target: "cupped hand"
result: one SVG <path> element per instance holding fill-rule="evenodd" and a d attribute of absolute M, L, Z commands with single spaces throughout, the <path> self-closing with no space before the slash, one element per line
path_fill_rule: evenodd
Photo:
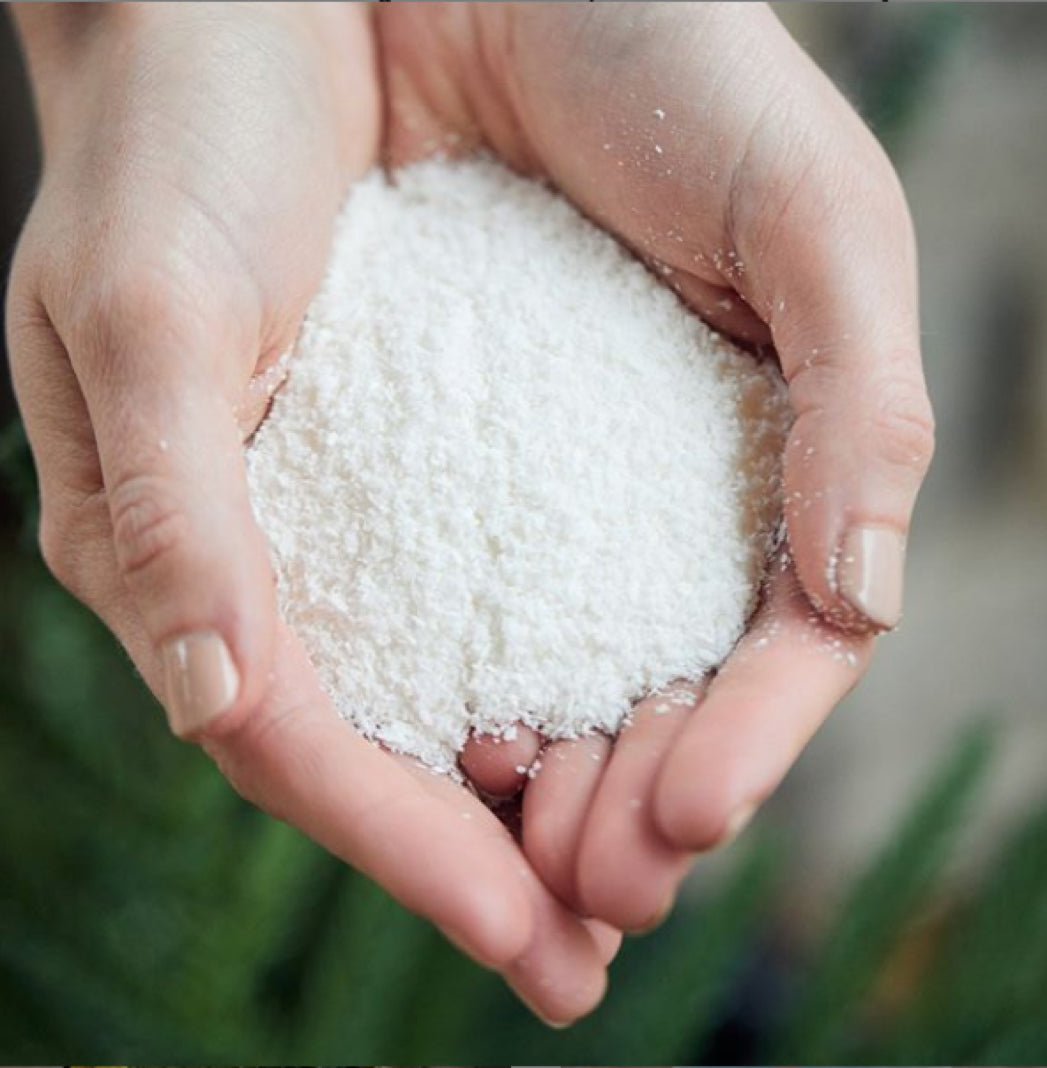
<path fill-rule="evenodd" d="M 523 842 L 529 859 L 564 902 L 624 929 L 645 929 L 665 914 L 693 854 L 731 837 L 775 788 L 815 730 L 865 669 L 876 636 L 900 619 L 904 549 L 913 503 L 933 451 L 932 419 L 919 359 L 914 238 L 903 194 L 886 156 L 855 114 L 763 5 L 709 4 L 583 5 L 528 4 L 427 11 L 428 5 L 383 8 L 378 21 L 386 52 L 410 57 L 399 63 L 391 106 L 428 131 L 429 142 L 485 142 L 519 169 L 547 176 L 586 212 L 654 265 L 706 320 L 745 343 L 774 345 L 796 417 L 783 461 L 789 556 L 775 564 L 763 606 L 721 672 L 666 714 L 655 715 L 646 701 L 618 738 L 555 743 L 543 752 L 541 772 L 524 790 Z M 520 786 L 493 749 L 479 742 L 466 755 L 466 765 L 502 790 Z M 428 150 L 425 141 L 403 135 L 390 143 L 395 160 Z M 516 744 L 534 751 L 541 740 L 530 735 Z"/>
<path fill-rule="evenodd" d="M 37 99 L 45 161 L 43 179 L 14 263 L 7 316 L 14 380 L 41 481 L 43 554 L 56 576 L 112 628 L 167 711 L 174 732 L 204 746 L 243 795 L 302 829 L 435 923 L 478 961 L 499 970 L 542 1017 L 566 1023 L 598 1002 L 618 937 L 599 923 L 582 921 L 549 893 L 499 822 L 470 794 L 368 744 L 334 713 L 297 641 L 277 620 L 268 550 L 250 512 L 241 444 L 264 412 L 281 354 L 289 349 L 326 261 L 332 221 L 347 184 L 377 159 L 382 141 L 379 60 L 367 5 L 119 5 L 28 5 L 16 11 Z"/>

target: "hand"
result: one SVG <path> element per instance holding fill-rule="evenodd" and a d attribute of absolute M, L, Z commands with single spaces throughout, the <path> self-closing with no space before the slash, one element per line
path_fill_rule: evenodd
<path fill-rule="evenodd" d="M 810 736 L 865 669 L 876 634 L 899 622 L 904 544 L 913 503 L 932 453 L 932 420 L 920 366 L 913 236 L 903 195 L 887 158 L 849 107 L 762 4 L 537 5 L 386 6 L 377 13 L 381 41 L 396 61 L 389 151 L 397 162 L 428 152 L 433 144 L 486 142 L 517 168 L 551 177 L 579 206 L 650 261 L 660 263 L 681 295 L 710 323 L 746 342 L 775 344 L 796 418 L 785 456 L 786 516 L 793 563 L 778 572 L 749 634 L 706 690 L 698 707 L 655 717 L 644 703 L 615 743 L 600 738 L 552 745 L 524 798 L 523 842 L 532 863 L 564 902 L 622 928 L 643 929 L 664 914 L 693 852 L 709 848 L 737 830 L 780 781 Z M 474 745 L 465 760 L 475 776 L 504 790 L 518 787 L 510 767 L 540 742 L 523 735 L 512 752 Z M 396 115 L 424 115 L 424 122 L 396 124 Z"/>
<path fill-rule="evenodd" d="M 548 893 L 494 817 L 467 793 L 371 746 L 337 718 L 299 644 L 277 621 L 268 551 L 248 505 L 241 444 L 266 409 L 268 369 L 290 347 L 325 264 L 333 219 L 348 182 L 373 164 L 379 149 L 379 91 L 370 11 L 354 5 L 27 5 L 17 11 L 38 103 L 45 154 L 44 179 L 18 249 L 7 306 L 14 381 L 41 479 L 43 554 L 57 577 L 113 629 L 166 709 L 175 732 L 204 746 L 246 798 L 298 826 L 432 921 L 476 959 L 499 970 L 541 1016 L 569 1021 L 597 1002 L 619 937 L 598 923 L 583 923 Z"/>

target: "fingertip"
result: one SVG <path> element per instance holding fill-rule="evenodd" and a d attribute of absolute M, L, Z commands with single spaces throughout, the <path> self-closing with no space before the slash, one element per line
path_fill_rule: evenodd
<path fill-rule="evenodd" d="M 793 515 L 790 530 L 790 544 L 800 585 L 808 603 L 820 619 L 840 632 L 857 637 L 878 635 L 896 629 L 902 617 L 906 536 L 887 523 L 857 521 L 846 526 L 835 539 L 798 524 Z"/>
<path fill-rule="evenodd" d="M 586 974 L 575 979 L 570 986 L 562 985 L 552 985 L 537 998 L 523 994 L 518 983 L 510 981 L 509 985 L 527 1008 L 545 1025 L 555 1030 L 567 1029 L 596 1010 L 602 1002 L 608 986 L 607 970 L 602 965 L 587 970 Z"/>
<path fill-rule="evenodd" d="M 840 596 L 869 628 L 881 631 L 893 629 L 901 620 L 906 539 L 903 534 L 890 526 L 868 523 L 852 525 L 843 536 L 836 563 L 835 585 Z"/>
<path fill-rule="evenodd" d="M 537 790 L 532 801 L 532 791 L 528 790 L 524 797 L 522 832 L 522 843 L 525 854 L 537 873 L 553 895 L 569 906 L 575 905 L 574 857 L 572 851 L 576 843 L 577 834 L 572 834 L 561 815 L 554 811 L 542 811 L 542 796 Z"/>
<path fill-rule="evenodd" d="M 623 938 L 622 932 L 611 925 L 599 920 L 590 919 L 582 921 L 596 946 L 600 961 L 605 967 L 611 963 L 619 951 Z"/>
<path fill-rule="evenodd" d="M 503 878 L 487 887 L 473 885 L 471 893 L 464 893 L 461 900 L 463 907 L 461 916 L 438 924 L 447 938 L 461 950 L 481 965 L 496 971 L 503 971 L 526 952 L 533 939 L 535 925 L 531 904 L 526 894 L 512 887 L 511 879 Z"/>
<path fill-rule="evenodd" d="M 526 868 L 521 883 L 531 894 L 535 927 L 532 940 L 525 952 L 503 971 L 506 981 L 539 1018 L 554 1027 L 567 1026 L 594 1009 L 604 995 L 607 982 L 605 956 L 612 948 L 600 932 L 594 937 L 590 924 L 552 897 L 535 875 Z"/>
<path fill-rule="evenodd" d="M 690 867 L 693 859 L 689 850 L 680 848 L 667 840 L 659 840 L 660 853 L 647 850 L 629 868 L 622 865 L 623 850 L 612 845 L 613 828 L 607 838 L 589 837 L 584 844 L 578 867 L 578 895 L 586 913 L 614 929 L 631 934 L 643 934 L 660 925 L 671 911 L 678 886 Z"/>
<path fill-rule="evenodd" d="M 659 833 L 651 814 L 652 796 L 665 761 L 671 757 L 684 727 L 696 713 L 691 710 L 702 701 L 703 684 L 682 685 L 667 693 L 665 701 L 653 696 L 637 704 L 629 727 L 619 735 L 610 763 L 586 821 L 576 864 L 577 892 L 586 913 L 624 931 L 637 932 L 649 929 L 661 918 L 692 861 L 688 852 L 679 850 Z"/>
<path fill-rule="evenodd" d="M 247 656 L 233 654 L 233 646 L 218 630 L 204 629 L 179 634 L 162 641 L 158 649 L 161 668 L 163 705 L 171 731 L 179 739 L 197 744 L 228 739 L 245 727 L 263 704 L 274 679 L 273 664 L 275 657 L 275 618 L 270 632 L 258 626 L 252 640 L 253 647 Z"/>
<path fill-rule="evenodd" d="M 704 853 L 726 845 L 743 830 L 756 808 L 755 800 L 735 796 L 737 792 L 709 778 L 697 789 L 685 753 L 680 753 L 681 760 L 669 759 L 655 790 L 653 802 L 653 819 L 660 834 L 676 848 L 694 853 Z"/>
<path fill-rule="evenodd" d="M 515 724 L 506 734 L 474 733 L 468 738 L 459 758 L 459 767 L 479 791 L 493 798 L 501 799 L 513 797 L 520 792 L 542 747 L 543 739 L 539 733 L 521 724 Z"/>
<path fill-rule="evenodd" d="M 685 849 L 696 848 L 691 843 L 697 839 L 689 811 L 688 799 L 677 783 L 670 759 L 662 773 L 654 792 L 652 817 L 658 831 L 673 847 Z"/>
<path fill-rule="evenodd" d="M 906 544 L 914 503 L 925 466 L 921 452 L 906 453 L 909 432 L 880 426 L 876 434 L 862 434 L 862 424 L 872 418 L 860 410 L 865 404 L 892 404 L 888 397 L 877 402 L 874 391 L 857 382 L 853 385 L 875 395 L 857 402 L 850 397 L 825 398 L 797 418 L 785 449 L 783 511 L 796 571 L 808 601 L 825 621 L 851 634 L 874 634 L 895 629 L 902 616 Z M 803 385 L 795 379 L 791 388 L 800 393 Z M 905 455 L 893 455 L 900 448 Z"/>
<path fill-rule="evenodd" d="M 586 981 L 579 983 L 572 996 L 566 1002 L 567 1011 L 570 1015 L 571 1022 L 575 1022 L 595 1011 L 604 999 L 608 986 L 608 974 L 601 961 L 599 966 L 592 969 Z"/>
<path fill-rule="evenodd" d="M 591 735 L 581 739 L 552 742 L 542 753 L 542 772 L 529 786 L 524 796 L 523 847 L 531 864 L 553 894 L 576 912 L 580 909 L 576 879 L 577 855 L 587 817 L 607 765 L 612 743 L 605 735 Z"/>

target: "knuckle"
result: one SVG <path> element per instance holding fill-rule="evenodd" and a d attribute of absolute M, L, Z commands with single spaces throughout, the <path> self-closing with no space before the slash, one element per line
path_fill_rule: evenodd
<path fill-rule="evenodd" d="M 81 300 L 84 319 L 92 320 L 99 330 L 118 329 L 128 325 L 162 316 L 166 310 L 168 299 L 167 285 L 157 277 L 155 272 L 144 269 L 136 272 L 111 272 L 102 276 L 95 285 L 86 290 Z"/>
<path fill-rule="evenodd" d="M 80 597 L 82 591 L 80 554 L 68 523 L 55 516 L 52 509 L 46 508 L 42 510 L 38 535 L 38 542 L 41 554 L 47 568 L 60 585 L 74 596 Z"/>
<path fill-rule="evenodd" d="M 864 146 L 859 145 L 847 158 L 838 201 L 843 220 L 859 220 L 866 244 L 889 250 L 893 256 L 903 255 L 906 262 L 915 268 L 915 229 L 905 190 L 894 166 L 884 149 L 871 133 L 863 128 Z"/>
<path fill-rule="evenodd" d="M 850 123 L 844 137 L 832 139 L 832 158 L 839 171 L 842 183 L 852 192 L 875 204 L 893 219 L 908 219 L 909 215 L 905 193 L 896 169 L 888 153 L 873 132 L 854 115 L 854 121 Z"/>
<path fill-rule="evenodd" d="M 205 728 L 188 739 L 201 746 L 241 798 L 277 820 L 289 821 L 289 802 L 280 789 L 274 785 L 265 753 L 277 751 L 283 754 L 290 765 L 297 764 L 303 781 L 323 781 L 327 755 L 324 751 L 308 744 L 307 739 L 297 727 L 308 717 L 309 709 L 302 705 L 292 704 L 235 709 L 218 717 Z"/>
<path fill-rule="evenodd" d="M 140 474 L 126 478 L 110 494 L 110 511 L 117 562 L 122 578 L 133 579 L 143 572 L 179 555 L 187 540 L 188 520 L 174 493 L 161 475 Z"/>
<path fill-rule="evenodd" d="M 925 392 L 919 385 L 903 379 L 887 379 L 876 386 L 872 394 L 871 430 L 876 450 L 881 459 L 892 466 L 922 474 L 930 464 L 935 449 L 935 426 L 933 413 Z"/>
<path fill-rule="evenodd" d="M 195 739 L 214 762 L 218 769 L 241 799 L 256 807 L 272 818 L 286 822 L 287 816 L 285 810 L 259 780 L 257 773 L 244 760 L 237 756 L 233 748 L 207 732 L 203 737 Z"/>
<path fill-rule="evenodd" d="M 141 268 L 133 272 L 109 272 L 81 290 L 72 302 L 69 313 L 70 351 L 88 356 L 86 369 L 102 376 L 119 371 L 121 367 L 149 352 L 181 352 L 192 348 L 200 339 L 185 336 L 194 329 L 198 316 L 186 313 L 186 299 L 170 276 L 157 269 Z"/>
<path fill-rule="evenodd" d="M 876 459 L 899 471 L 921 475 L 927 470 L 935 449 L 935 422 L 929 399 L 918 377 L 906 371 L 891 370 L 869 382 L 859 382 L 844 362 L 827 359 L 801 369 L 790 382 L 790 392 L 798 424 L 827 420 L 838 425 L 842 414 L 852 411 L 851 432 L 860 447 L 871 449 Z"/>
<path fill-rule="evenodd" d="M 879 179 L 875 181 L 874 190 L 870 198 L 870 218 L 877 220 L 877 224 L 893 243 L 895 248 L 903 250 L 907 260 L 915 264 L 915 227 L 905 192 L 897 173 L 884 153 Z"/>

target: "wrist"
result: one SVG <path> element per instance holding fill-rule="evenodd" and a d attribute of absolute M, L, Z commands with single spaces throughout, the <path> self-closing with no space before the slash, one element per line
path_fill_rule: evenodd
<path fill-rule="evenodd" d="M 102 124 L 110 125 L 156 81 L 153 61 L 139 62 L 150 51 L 163 58 L 166 69 L 182 64 L 186 83 L 196 78 L 200 57 L 209 53 L 252 54 L 257 64 L 273 64 L 277 71 L 300 65 L 307 81 L 324 86 L 333 97 L 342 86 L 346 37 L 353 37 L 353 22 L 367 21 L 367 12 L 354 10 L 358 5 L 299 3 L 36 3 L 27 2 L 10 4 L 32 86 L 46 165 L 62 148 L 79 144 Z"/>
<path fill-rule="evenodd" d="M 35 104 L 38 124 L 46 164 L 56 143 L 65 140 L 65 131 L 84 129 L 83 110 L 98 98 L 97 79 L 92 80 L 92 71 L 107 71 L 103 53 L 118 48 L 132 37 L 142 20 L 141 5 L 136 3 L 109 3 L 17 2 L 10 5 Z"/>

